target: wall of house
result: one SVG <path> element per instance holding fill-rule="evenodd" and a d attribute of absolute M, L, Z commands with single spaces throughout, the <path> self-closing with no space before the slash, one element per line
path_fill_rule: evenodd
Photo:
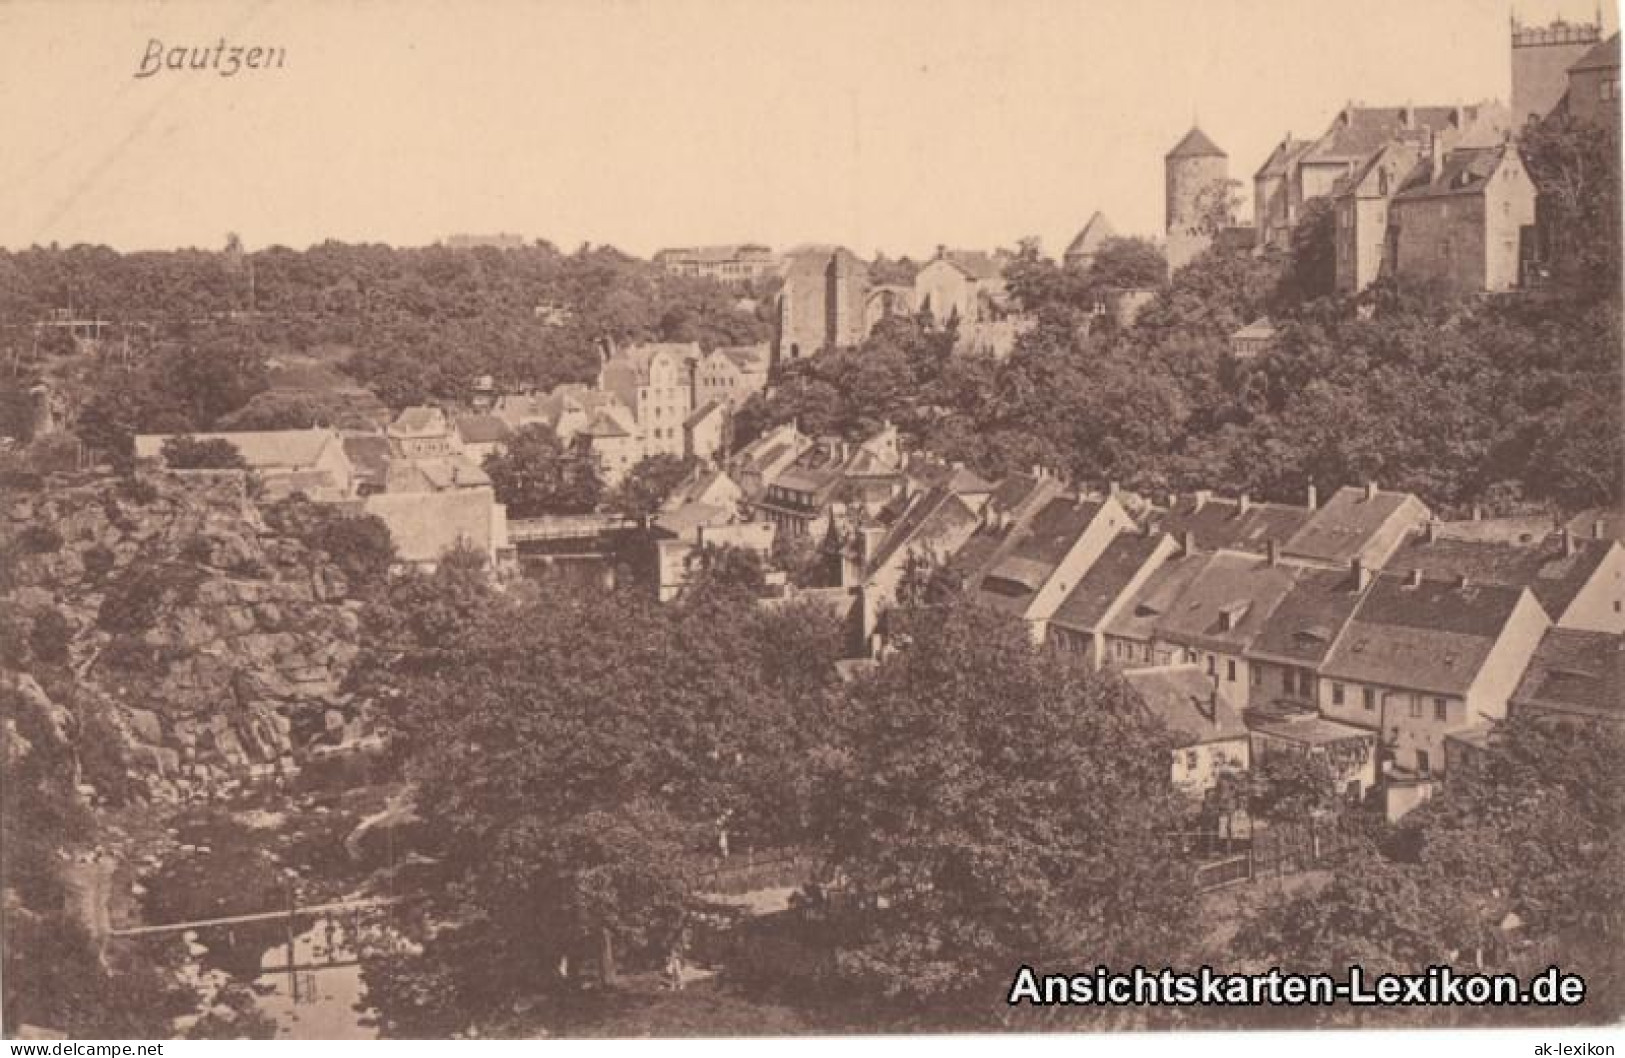
<path fill-rule="evenodd" d="M 1238 654 L 1228 654 L 1170 643 L 1166 647 L 1175 654 L 1178 660 L 1198 664 L 1204 672 L 1216 679 L 1219 692 L 1234 709 L 1240 710 L 1248 707 L 1251 681 L 1248 662 Z"/>
<path fill-rule="evenodd" d="M 1620 89 L 1620 71 L 1617 67 L 1610 69 L 1594 69 L 1575 72 L 1568 77 L 1568 106 L 1571 114 L 1582 120 L 1601 125 L 1619 127 L 1621 119 Z"/>
<path fill-rule="evenodd" d="M 672 355 L 662 352 L 650 358 L 647 384 L 638 389 L 637 420 L 643 436 L 644 455 L 667 454 L 681 457 L 684 453 L 684 438 L 683 423 L 692 410 L 691 393 L 684 366 Z"/>
<path fill-rule="evenodd" d="M 1471 713 L 1467 724 L 1479 722 L 1484 719 L 1497 719 L 1506 717 L 1508 699 L 1514 693 L 1531 657 L 1552 622 L 1531 593 L 1525 590 L 1484 665 L 1468 691 L 1467 700 Z"/>
<path fill-rule="evenodd" d="M 1557 103 L 1568 87 L 1567 69 L 1580 59 L 1601 36 L 1594 26 L 1572 26 L 1568 27 L 1528 27 L 1514 30 L 1510 51 L 1512 116 L 1515 126 L 1521 126 L 1531 117 L 1544 118 Z"/>
<path fill-rule="evenodd" d="M 972 322 L 976 319 L 975 285 L 958 267 L 948 261 L 939 258 L 930 262 L 915 275 L 914 304 L 923 310 L 928 308 L 932 319 L 939 325 L 943 325 L 956 316 L 962 322 Z"/>
<path fill-rule="evenodd" d="M 719 410 L 703 416 L 699 420 L 683 426 L 684 444 L 684 454 L 690 458 L 709 462 L 721 451 L 723 444 L 727 415 Z"/>
<path fill-rule="evenodd" d="M 1200 794 L 1213 787 L 1219 775 L 1228 771 L 1246 771 L 1250 766 L 1250 749 L 1248 737 L 1242 737 L 1200 744 L 1171 750 L 1172 778 L 1175 785 L 1188 793 Z"/>
<path fill-rule="evenodd" d="M 1484 289 L 1491 291 L 1510 290 L 1520 286 L 1523 231 L 1535 223 L 1536 190 L 1516 150 L 1507 150 L 1484 191 L 1485 243 Z"/>
<path fill-rule="evenodd" d="M 1387 240 L 1388 202 L 1386 198 L 1360 198 L 1346 196 L 1338 201 L 1336 243 L 1337 247 L 1336 276 L 1338 290 L 1352 294 L 1364 289 L 1377 279 L 1381 273 Z"/>
<path fill-rule="evenodd" d="M 1030 602 L 1025 617 L 1030 622 L 1036 643 L 1044 642 L 1046 623 L 1115 537 L 1120 533 L 1134 528 L 1134 523 L 1116 500 L 1107 498 L 1085 530 L 1077 539 Z"/>
<path fill-rule="evenodd" d="M 1560 627 L 1620 634 L 1625 632 L 1625 548 L 1614 542 L 1591 579 L 1556 622 Z"/>
<path fill-rule="evenodd" d="M 1395 270 L 1398 275 L 1414 281 L 1440 281 L 1462 292 L 1484 290 L 1486 281 L 1485 202 L 1481 195 L 1460 194 L 1396 201 L 1392 210 L 1397 230 Z"/>
<path fill-rule="evenodd" d="M 1339 161 L 1314 164 L 1303 164 L 1298 167 L 1300 187 L 1299 192 L 1299 201 L 1304 202 L 1331 194 L 1336 181 L 1348 172 L 1349 164 Z"/>
<path fill-rule="evenodd" d="M 1257 708 L 1283 700 L 1298 702 L 1313 707 L 1318 703 L 1318 679 L 1312 668 L 1307 666 L 1289 665 L 1272 661 L 1250 660 L 1247 707 Z"/>
<path fill-rule="evenodd" d="M 642 457 L 642 447 L 636 437 L 603 437 L 593 438 L 591 448 L 604 484 L 611 486 L 618 483 L 625 475 Z"/>
<path fill-rule="evenodd" d="M 342 443 L 336 438 L 323 447 L 314 465 L 316 470 L 326 473 L 331 481 L 333 489 L 339 498 L 347 498 L 355 494 L 355 477 L 354 468 L 344 451 Z"/>

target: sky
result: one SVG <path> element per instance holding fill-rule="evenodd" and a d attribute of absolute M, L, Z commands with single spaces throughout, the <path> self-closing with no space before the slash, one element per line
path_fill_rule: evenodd
<path fill-rule="evenodd" d="M 1196 121 L 1230 156 L 1231 175 L 1246 181 L 1283 134 L 1316 135 L 1346 102 L 1431 104 L 1508 97 L 1508 17 L 1591 19 L 1594 0 L 1091 0 L 215 0 L 0 0 L 0 246 L 89 242 L 127 250 L 219 246 L 235 231 L 250 249 L 335 239 L 421 246 L 455 232 L 515 232 L 572 249 L 586 240 L 646 256 L 661 247 L 757 240 L 781 249 L 800 242 L 842 243 L 863 254 L 928 256 L 938 245 L 992 248 L 1035 234 L 1055 254 L 1098 208 L 1120 233 L 1156 234 L 1162 226 L 1162 156 Z M 151 45 L 214 48 L 223 37 L 232 46 L 282 48 L 283 66 L 223 76 L 213 69 L 135 75 Z"/>

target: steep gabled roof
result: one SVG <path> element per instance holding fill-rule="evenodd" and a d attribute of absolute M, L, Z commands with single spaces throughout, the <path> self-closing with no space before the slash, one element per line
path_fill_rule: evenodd
<path fill-rule="evenodd" d="M 1601 565 L 1615 542 L 1571 537 L 1567 554 L 1560 535 L 1554 534 L 1534 544 L 1523 545 L 1437 536 L 1429 543 L 1425 533 L 1411 533 L 1390 559 L 1386 570 L 1399 575 L 1420 569 L 1425 575 L 1439 578 L 1466 577 L 1468 581 L 1530 589 L 1554 622 L 1560 619 Z"/>
<path fill-rule="evenodd" d="M 1269 540 L 1282 544 L 1299 532 L 1312 515 L 1307 509 L 1300 506 L 1249 501 L 1244 510 L 1240 499 L 1190 496 L 1179 497 L 1173 508 L 1161 513 L 1157 520 L 1159 529 L 1179 538 L 1187 531 L 1192 534 L 1196 549 L 1244 551 L 1260 554 L 1265 553 Z"/>
<path fill-rule="evenodd" d="M 1300 571 L 1295 583 L 1269 616 L 1249 649 L 1249 654 L 1287 660 L 1311 666 L 1323 661 L 1351 619 L 1363 594 L 1350 570 L 1306 569 Z"/>
<path fill-rule="evenodd" d="M 1156 634 L 1158 622 L 1177 605 L 1179 596 L 1205 565 L 1207 556 L 1200 554 L 1173 555 L 1155 571 L 1127 603 L 1108 622 L 1104 631 L 1109 635 L 1143 641 L 1150 641 Z"/>
<path fill-rule="evenodd" d="M 1272 565 L 1253 556 L 1223 551 L 1212 555 L 1157 624 L 1158 636 L 1185 645 L 1237 653 L 1249 647 L 1281 600 L 1294 585 L 1296 570 L 1289 566 Z"/>
<path fill-rule="evenodd" d="M 1420 176 L 1394 196 L 1395 202 L 1450 196 L 1469 196 L 1482 194 L 1491 178 L 1501 165 L 1508 147 L 1477 147 L 1457 149 L 1446 156 L 1435 173 L 1423 168 L 1419 169 Z"/>
<path fill-rule="evenodd" d="M 1255 178 L 1285 175 L 1290 169 L 1291 163 L 1312 145 L 1311 141 L 1296 139 L 1288 136 L 1278 143 L 1255 174 Z"/>
<path fill-rule="evenodd" d="M 1177 748 L 1246 737 L 1247 729 L 1232 707 L 1215 690 L 1215 682 L 1194 664 L 1181 664 L 1126 671 L 1124 680 L 1140 699 L 1147 713 L 1159 719 L 1174 737 Z"/>
<path fill-rule="evenodd" d="M 1099 512 L 1102 505 L 1099 501 L 1058 495 L 1043 506 L 1027 524 L 1013 527 L 1005 544 L 976 582 L 968 584 L 981 600 L 1008 612 L 1021 615 Z"/>
<path fill-rule="evenodd" d="M 1608 38 L 1596 44 L 1569 68 L 1569 73 L 1597 70 L 1618 69 L 1621 64 L 1620 34 L 1616 32 Z"/>
<path fill-rule="evenodd" d="M 1513 708 L 1558 712 L 1584 717 L 1625 719 L 1625 636 L 1613 633 L 1554 628 L 1548 630 L 1531 658 L 1516 692 L 1511 699 Z"/>
<path fill-rule="evenodd" d="M 1090 255 L 1098 251 L 1103 243 L 1115 236 L 1115 231 L 1103 213 L 1096 210 L 1065 250 L 1064 257 L 1069 258 Z"/>
<path fill-rule="evenodd" d="M 1052 620 L 1056 624 L 1085 632 L 1094 632 L 1114 605 L 1167 538 L 1161 534 L 1143 534 L 1127 532 L 1116 536 L 1080 579 L 1077 585 L 1061 604 Z"/>
<path fill-rule="evenodd" d="M 1367 490 L 1350 486 L 1342 488 L 1305 523 L 1285 544 L 1283 553 L 1312 560 L 1343 565 L 1360 554 L 1406 504 L 1414 499 L 1411 494 L 1379 490 L 1368 496 Z"/>
<path fill-rule="evenodd" d="M 1220 148 L 1197 126 L 1193 126 L 1177 144 L 1167 153 L 1166 158 L 1193 157 L 1227 157 L 1226 153 Z"/>
<path fill-rule="evenodd" d="M 493 443 L 505 440 L 511 432 L 507 422 L 497 415 L 489 414 L 470 414 L 458 416 L 455 421 L 456 431 L 463 441 L 469 443 Z"/>
<path fill-rule="evenodd" d="M 299 470 L 313 467 L 329 444 L 337 440 L 337 433 L 325 427 L 302 430 L 209 432 L 170 435 L 166 434 L 138 435 L 134 438 L 135 454 L 138 458 L 157 458 L 161 456 L 163 443 L 172 437 L 185 436 L 197 441 L 226 441 L 233 445 L 249 468 L 263 470 Z"/>
<path fill-rule="evenodd" d="M 948 487 L 938 486 L 916 496 L 882 540 L 870 564 L 871 571 L 882 568 L 896 556 L 918 546 L 935 551 L 936 542 L 966 531 L 976 524 L 976 513 Z M 938 555 L 945 560 L 948 555 Z"/>
<path fill-rule="evenodd" d="M 1345 631 L 1321 669 L 1324 676 L 1356 682 L 1460 696 L 1470 689 L 1524 594 L 1521 589 L 1492 585 L 1466 585 L 1428 580 L 1415 587 L 1403 578 L 1384 575 L 1375 578 Z"/>

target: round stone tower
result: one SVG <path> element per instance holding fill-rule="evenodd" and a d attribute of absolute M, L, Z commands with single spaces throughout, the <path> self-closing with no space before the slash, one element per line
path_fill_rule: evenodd
<path fill-rule="evenodd" d="M 1176 270 L 1207 247 L 1213 234 L 1204 223 L 1202 212 L 1215 185 L 1221 188 L 1228 183 L 1228 157 L 1199 127 L 1194 126 L 1165 157 L 1165 205 L 1167 252 L 1170 268 Z"/>

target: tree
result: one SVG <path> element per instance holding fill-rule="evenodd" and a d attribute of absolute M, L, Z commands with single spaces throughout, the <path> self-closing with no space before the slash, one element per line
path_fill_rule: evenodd
<path fill-rule="evenodd" d="M 247 466 L 238 447 L 229 440 L 222 438 L 199 439 L 191 436 L 180 435 L 167 438 L 161 448 L 161 456 L 165 465 L 171 469 L 227 469 L 246 470 Z"/>
<path fill-rule="evenodd" d="M 1591 298 L 1617 299 L 1621 280 L 1621 182 L 1619 131 L 1614 122 L 1590 122 L 1565 111 L 1532 125 L 1524 131 L 1520 146 L 1531 176 L 1539 189 L 1542 219 L 1549 236 L 1548 252 L 1558 279 Z"/>
<path fill-rule="evenodd" d="M 1087 275 L 1091 285 L 1100 289 L 1159 288 L 1167 279 L 1167 259 L 1161 248 L 1149 240 L 1139 237 L 1113 237 L 1102 241 Z"/>
<path fill-rule="evenodd" d="M 551 513 L 580 513 L 591 511 L 600 499 L 602 484 L 593 460 L 582 452 L 565 449 L 551 429 L 542 423 L 523 427 L 511 436 L 504 449 L 487 457 L 484 465 L 498 500 L 507 505 L 511 517 L 528 518 Z"/>
<path fill-rule="evenodd" d="M 1336 214 L 1330 198 L 1323 195 L 1306 202 L 1291 236 L 1291 264 L 1283 280 L 1283 293 L 1294 301 L 1308 301 L 1332 295 L 1336 285 Z"/>
<path fill-rule="evenodd" d="M 642 458 L 610 492 L 605 503 L 608 507 L 625 517 L 640 520 L 650 518 L 659 512 L 665 501 L 694 470 L 697 465 L 694 460 L 664 453 L 659 453 Z"/>
<path fill-rule="evenodd" d="M 897 611 L 899 651 L 853 687 L 845 763 L 832 778 L 831 859 L 848 880 L 835 933 L 842 976 L 938 1015 L 983 1023 L 993 1019 L 1015 966 L 1067 960 L 1114 967 L 1178 963 L 1192 909 L 1189 872 L 1169 838 L 1180 815 L 1168 768 L 1169 736 L 1139 709 L 1125 685 L 1058 654 L 1034 650 L 1024 623 L 964 602 L 944 607 Z"/>

